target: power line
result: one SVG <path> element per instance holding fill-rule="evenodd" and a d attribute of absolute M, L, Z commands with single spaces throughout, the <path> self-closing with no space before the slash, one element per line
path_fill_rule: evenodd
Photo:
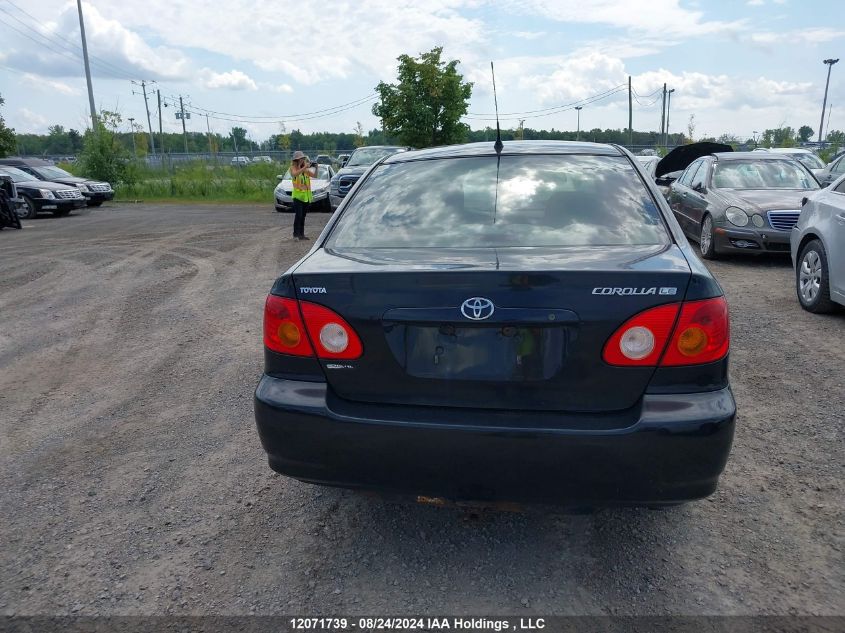
<path fill-rule="evenodd" d="M 547 112 L 576 105 L 593 97 L 606 94 L 621 88 L 626 87 L 626 84 L 621 84 L 609 89 L 602 93 L 566 104 L 536 110 L 517 112 L 499 113 L 500 116 L 517 117 L 524 115 L 528 115 Z M 471 112 L 464 116 L 468 118 L 482 118 L 491 117 L 495 118 L 495 113 L 473 113 Z"/>
<path fill-rule="evenodd" d="M 329 117 L 338 114 L 355 109 L 366 103 L 375 99 L 375 95 L 364 100 L 352 103 L 346 107 L 337 106 L 329 111 L 316 111 L 306 116 L 291 117 L 289 116 L 267 117 L 267 120 L 256 120 L 238 115 L 224 116 L 191 104 L 185 107 L 186 112 L 202 116 L 206 116 L 214 120 L 248 124 L 272 124 L 277 123 L 281 120 L 288 122 L 299 122 Z M 167 105 L 176 105 L 176 101 L 174 97 L 169 98 L 173 101 Z"/>
<path fill-rule="evenodd" d="M 550 111 L 540 110 L 541 114 L 536 114 L 531 116 L 509 117 L 506 120 L 518 120 L 521 118 L 539 118 L 549 116 L 574 109 L 575 107 L 587 105 L 597 102 L 623 92 L 627 92 L 627 84 L 620 84 L 619 86 L 599 94 L 583 99 L 559 106 L 557 106 Z M 465 115 L 463 118 L 474 121 L 491 121 L 496 119 L 480 116 Z"/>
<path fill-rule="evenodd" d="M 13 25 L 9 23 L 0 16 L 0 22 L 24 37 L 42 47 L 46 47 L 56 54 L 61 55 L 76 62 L 82 61 L 83 57 L 81 53 L 72 53 L 66 50 L 59 49 L 54 46 L 52 41 L 44 36 L 39 34 L 45 41 L 40 41 Z M 119 74 L 104 68 L 98 68 L 100 72 L 113 78 L 120 79 L 132 78 L 129 75 Z M 0 12 L 15 18 L 11 15 L 0 6 Z"/>
<path fill-rule="evenodd" d="M 255 120 L 251 122 L 277 122 L 281 120 L 292 121 L 306 120 L 308 118 L 320 118 L 314 115 L 324 114 L 327 116 L 335 112 L 353 108 L 373 100 L 378 96 L 376 92 L 372 94 L 354 101 L 324 109 L 311 112 L 292 114 L 282 114 L 271 116 L 243 115 L 239 114 L 216 111 L 196 106 L 192 106 L 203 114 L 208 113 L 211 119 L 216 117 L 211 115 L 217 115 L 227 117 L 233 117 L 245 120 Z M 175 105 L 175 97 L 169 97 L 174 100 L 173 104 Z"/>
<path fill-rule="evenodd" d="M 51 37 L 43 33 L 40 28 L 40 20 L 23 9 L 10 0 L 4 0 L 11 6 L 21 13 L 25 15 L 35 22 L 38 27 L 33 27 L 7 11 L 0 9 L 19 23 L 46 41 L 52 44 L 58 45 L 69 51 L 76 56 L 80 56 L 81 50 L 80 46 L 71 44 L 58 37 Z M 131 78 L 130 73 L 124 69 L 108 61 L 93 55 L 89 55 L 93 65 L 96 60 L 96 65 L 115 74 L 125 75 L 123 78 Z"/>

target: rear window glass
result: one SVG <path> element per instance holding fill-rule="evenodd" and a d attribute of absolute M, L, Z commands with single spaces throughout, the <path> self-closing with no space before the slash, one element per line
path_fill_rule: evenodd
<path fill-rule="evenodd" d="M 382 165 L 364 182 L 341 216 L 327 243 L 328 248 L 373 248 L 434 247 L 456 248 L 608 245 L 652 245 L 668 243 L 667 232 L 655 203 L 631 164 L 623 157 L 571 155 L 548 156 L 503 156 L 498 167 L 494 156 L 408 162 Z"/>

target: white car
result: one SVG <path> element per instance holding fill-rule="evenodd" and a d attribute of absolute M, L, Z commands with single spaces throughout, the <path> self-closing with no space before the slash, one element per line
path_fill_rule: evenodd
<path fill-rule="evenodd" d="M 316 178 L 311 177 L 311 186 L 313 197 L 313 208 L 319 211 L 330 212 L 329 191 L 330 182 L 335 173 L 333 166 L 321 164 L 317 166 L 318 170 Z M 289 169 L 284 175 L 277 176 L 280 182 L 276 187 L 274 192 L 275 202 L 275 208 L 277 212 L 292 211 L 292 181 Z"/>
<path fill-rule="evenodd" d="M 271 156 L 264 155 L 260 156 L 257 156 L 252 159 L 252 163 L 257 163 L 261 162 L 270 164 L 274 161 L 273 160 Z"/>
<path fill-rule="evenodd" d="M 232 166 L 244 166 L 250 164 L 250 159 L 245 156 L 236 156 L 231 159 L 230 164 Z"/>
<path fill-rule="evenodd" d="M 796 275 L 796 290 L 801 307 L 811 312 L 820 313 L 832 311 L 837 303 L 845 307 L 845 176 L 841 176 L 829 186 L 811 194 L 802 200 L 802 209 L 797 223 L 792 230 L 790 242 L 792 259 Z"/>

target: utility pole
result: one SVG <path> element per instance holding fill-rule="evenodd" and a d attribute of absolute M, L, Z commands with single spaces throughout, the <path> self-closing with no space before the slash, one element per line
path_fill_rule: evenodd
<path fill-rule="evenodd" d="M 628 121 L 629 135 L 629 149 L 633 149 L 633 141 L 632 118 L 632 79 L 630 75 L 628 78 L 628 97 L 629 113 Z"/>
<path fill-rule="evenodd" d="M 667 90 L 667 85 L 665 82 L 663 86 L 662 99 L 662 107 L 661 124 L 660 135 L 658 143 L 662 140 L 665 129 L 666 102 Z"/>
<path fill-rule="evenodd" d="M 96 135 L 97 131 L 97 115 L 94 98 L 92 81 L 89 62 L 83 15 L 81 4 L 81 0 L 77 0 L 78 12 L 81 36 L 84 65 L 86 77 L 92 125 L 92 130 Z"/>
<path fill-rule="evenodd" d="M 524 123 L 525 119 L 521 119 L 520 121 L 519 119 L 519 128 L 520 136 L 519 140 L 524 140 Z"/>
<path fill-rule="evenodd" d="M 162 107 L 160 89 L 157 89 L 158 111 L 159 124 L 159 128 L 160 150 L 163 158 L 165 151 L 165 146 L 163 134 L 162 115 Z"/>
<path fill-rule="evenodd" d="M 188 145 L 186 133 L 185 117 L 185 113 L 182 96 L 180 95 L 179 99 L 180 107 L 181 119 L 183 130 L 183 135 L 185 154 L 188 154 Z"/>
<path fill-rule="evenodd" d="M 580 112 L 582 108 L 582 106 L 576 106 L 575 108 L 577 112 L 577 124 L 576 141 L 580 141 Z"/>
<path fill-rule="evenodd" d="M 132 140 L 133 150 L 133 157 L 137 158 L 137 153 L 135 137 L 134 124 L 135 119 L 133 117 L 129 117 L 128 120 L 130 124 L 130 131 Z"/>
<path fill-rule="evenodd" d="M 210 115 L 206 114 L 207 127 L 207 131 L 209 147 L 209 157 L 211 158 L 214 154 L 213 150 L 212 139 L 209 120 L 209 116 Z"/>
<path fill-rule="evenodd" d="M 668 147 L 669 127 L 670 114 L 671 102 L 671 94 L 676 90 L 671 88 L 668 92 L 668 97 L 666 113 L 666 126 L 664 146 Z"/>
<path fill-rule="evenodd" d="M 156 153 L 155 146 L 155 142 L 151 122 L 149 108 L 146 91 L 146 83 L 143 79 L 140 84 L 142 88 L 142 94 L 144 98 L 145 104 L 146 113 L 148 124 L 150 145 L 151 149 L 151 153 L 154 157 Z M 138 84 L 133 81 L 132 83 L 136 85 Z M 133 94 L 137 94 L 137 93 L 133 91 Z"/>
<path fill-rule="evenodd" d="M 840 60 L 838 59 L 827 59 L 823 60 L 824 64 L 828 65 L 828 70 L 821 116 L 819 135 L 818 139 L 819 143 L 823 142 L 823 138 L 824 115 L 828 93 L 829 83 L 832 66 Z"/>

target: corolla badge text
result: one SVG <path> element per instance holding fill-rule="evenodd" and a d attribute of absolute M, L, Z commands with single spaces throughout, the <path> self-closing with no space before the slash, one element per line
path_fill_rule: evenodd
<path fill-rule="evenodd" d="M 487 298 L 481 297 L 473 297 L 464 301 L 461 307 L 461 312 L 463 316 L 471 320 L 483 320 L 492 316 L 495 310 L 493 302 Z"/>
<path fill-rule="evenodd" d="M 657 295 L 667 296 L 677 295 L 677 287 L 652 287 L 648 288 L 626 287 L 597 287 L 592 290 L 592 295 L 607 295 L 630 296 Z"/>

